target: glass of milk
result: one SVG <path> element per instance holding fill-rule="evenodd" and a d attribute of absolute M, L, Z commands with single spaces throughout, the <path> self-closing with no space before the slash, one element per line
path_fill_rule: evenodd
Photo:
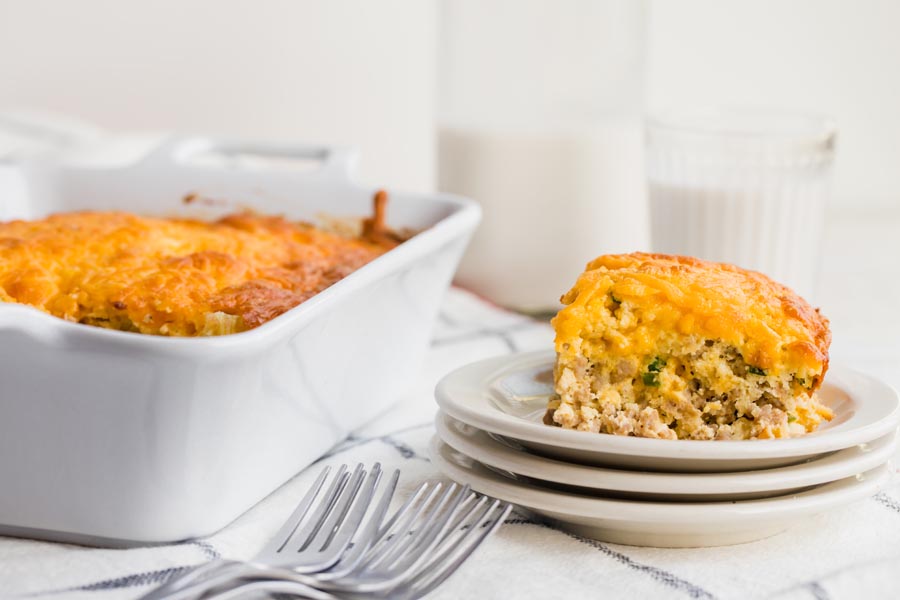
<path fill-rule="evenodd" d="M 829 193 L 836 134 L 834 123 L 825 117 L 796 112 L 725 108 L 675 111 L 647 119 L 647 164 L 653 251 L 662 253 L 689 255 L 759 271 L 788 286 L 807 299 L 814 299 L 825 211 Z"/>
<path fill-rule="evenodd" d="M 441 190 L 469 196 L 482 203 L 483 219 L 458 272 L 457 283 L 502 305 L 528 312 L 553 312 L 559 307 L 559 297 L 569 289 L 588 261 L 603 253 L 646 250 L 649 245 L 642 126 L 646 2 L 639 0 L 448 0 L 441 4 L 440 73 L 438 103 L 438 185 Z"/>

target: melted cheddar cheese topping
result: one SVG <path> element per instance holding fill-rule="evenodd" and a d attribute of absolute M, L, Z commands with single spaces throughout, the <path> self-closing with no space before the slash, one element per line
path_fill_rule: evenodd
<path fill-rule="evenodd" d="M 678 334 L 722 341 L 736 348 L 749 366 L 774 374 L 797 373 L 813 375 L 812 389 L 817 388 L 827 367 L 830 336 L 827 319 L 791 290 L 761 274 L 730 265 L 709 262 L 694 258 L 642 253 L 602 256 L 589 263 L 574 287 L 560 299 L 566 305 L 554 319 L 557 352 L 561 355 L 651 356 L 663 337 Z M 608 314 L 611 307 L 623 306 L 639 318 L 620 320 L 615 331 L 603 322 L 603 315 Z"/>
<path fill-rule="evenodd" d="M 233 214 L 214 222 L 175 218 L 151 218 L 123 212 L 78 212 L 53 215 L 40 220 L 0 223 L 0 301 L 30 305 L 62 319 L 110 328 L 151 334 L 185 336 L 225 334 L 253 328 L 289 310 L 386 251 L 393 242 L 344 237 L 326 232 L 306 223 L 248 213 Z"/>

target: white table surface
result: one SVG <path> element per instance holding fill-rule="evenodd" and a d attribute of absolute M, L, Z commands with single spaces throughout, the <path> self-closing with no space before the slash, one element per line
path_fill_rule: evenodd
<path fill-rule="evenodd" d="M 647 597 L 736 598 L 900 598 L 900 477 L 895 468 L 889 486 L 877 497 L 803 521 L 787 533 L 762 541 L 725 548 L 671 549 L 641 548 L 601 543 L 564 533 L 517 514 L 462 569 L 433 594 L 433 598 L 624 598 Z M 424 369 L 413 391 L 390 412 L 337 447 L 330 455 L 297 477 L 223 531 L 206 540 L 153 548 L 113 550 L 0 538 L 0 597 L 92 598 L 114 600 L 138 597 L 175 570 L 219 556 L 245 558 L 253 555 L 300 498 L 322 464 L 375 460 L 402 469 L 400 499 L 422 480 L 442 478 L 429 463 L 425 449 L 433 432 L 433 384 L 447 371 L 473 360 L 509 352 L 551 347 L 552 333 L 548 325 L 498 310 L 464 292 L 454 289 L 447 298 Z M 833 323 L 833 360 L 875 374 L 900 388 L 900 211 L 866 215 L 832 215 L 827 230 L 821 284 L 815 300 Z"/>

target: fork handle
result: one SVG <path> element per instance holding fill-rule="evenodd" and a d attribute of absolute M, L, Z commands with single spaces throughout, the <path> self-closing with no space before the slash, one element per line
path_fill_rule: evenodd
<path fill-rule="evenodd" d="M 286 579 L 314 590 L 316 582 L 315 578 L 288 570 L 257 563 L 226 560 L 217 560 L 203 565 L 155 590 L 140 600 L 150 600 L 149 595 L 154 600 L 194 600 L 204 597 L 208 592 L 227 585 L 237 583 L 239 587 L 247 583 L 246 579 L 266 580 L 271 579 Z M 323 592 L 321 597 L 328 596 Z"/>
<path fill-rule="evenodd" d="M 223 590 L 212 591 L 210 595 L 204 596 L 204 600 L 233 600 L 246 597 L 254 592 L 266 592 L 271 595 L 277 593 L 310 600 L 340 600 L 338 596 L 314 587 L 305 581 L 303 577 L 289 570 L 280 570 L 280 573 L 257 573 L 256 576 L 265 575 L 265 578 L 252 579 L 250 575 L 234 581 L 232 585 Z"/>

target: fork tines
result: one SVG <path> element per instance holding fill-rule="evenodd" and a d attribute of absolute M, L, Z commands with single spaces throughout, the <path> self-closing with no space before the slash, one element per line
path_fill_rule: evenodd
<path fill-rule="evenodd" d="M 381 529 L 377 539 L 360 562 L 360 566 L 336 581 L 321 581 L 321 588 L 346 593 L 384 593 L 389 591 L 392 598 L 414 598 L 423 595 L 438 585 L 458 568 L 487 537 L 500 526 L 512 509 L 511 505 L 472 493 L 468 486 L 463 486 L 425 483 L 421 485 Z"/>
<path fill-rule="evenodd" d="M 171 582 L 150 595 L 156 599 L 237 598 L 252 591 L 294 591 L 298 596 L 325 599 L 333 593 L 347 599 L 362 594 L 409 600 L 423 596 L 443 582 L 503 523 L 512 508 L 510 504 L 473 493 L 468 486 L 439 483 L 422 483 L 388 519 L 388 509 L 399 479 L 398 470 L 385 482 L 381 482 L 383 471 L 378 463 L 368 472 L 361 463 L 352 472 L 343 464 L 329 480 L 330 468 L 324 469 L 301 502 L 267 546 L 251 563 L 233 563 L 198 569 L 198 574 L 181 583 Z"/>

